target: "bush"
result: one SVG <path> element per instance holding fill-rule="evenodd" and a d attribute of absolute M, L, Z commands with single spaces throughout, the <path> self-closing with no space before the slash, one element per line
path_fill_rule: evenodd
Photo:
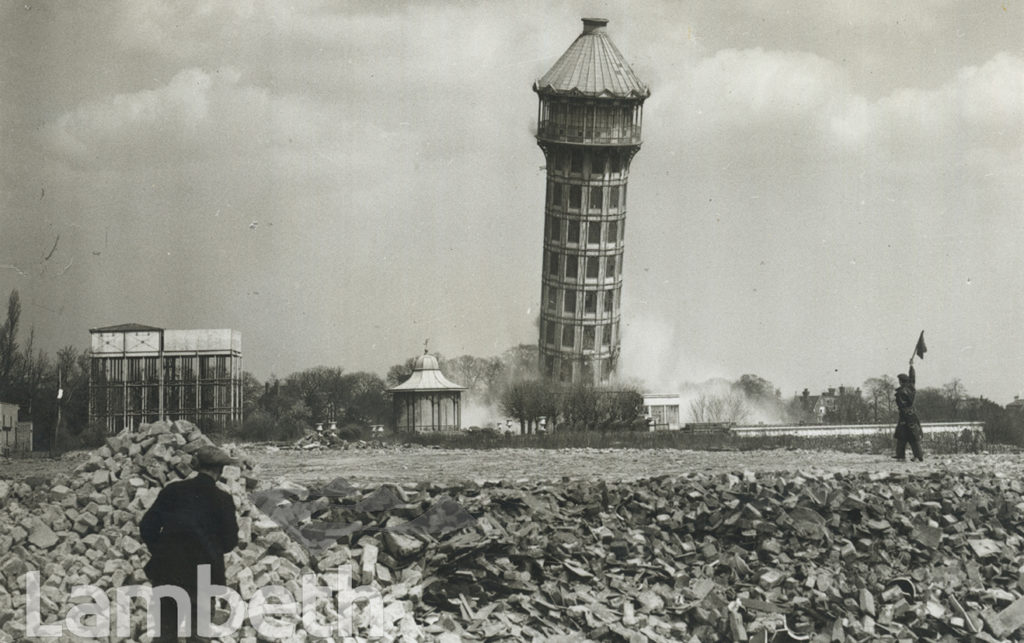
<path fill-rule="evenodd" d="M 105 440 L 109 435 L 103 423 L 98 423 L 94 422 L 89 424 L 76 434 L 67 433 L 61 432 L 58 441 L 57 447 L 62 452 L 84 449 L 92 449 L 103 445 Z"/>
<path fill-rule="evenodd" d="M 339 439 L 347 441 L 353 441 L 366 440 L 368 437 L 369 431 L 368 427 L 359 425 L 359 424 L 350 423 L 343 426 L 337 430 L 337 435 Z"/>
<path fill-rule="evenodd" d="M 287 416 L 278 420 L 271 414 L 262 410 L 254 410 L 245 419 L 238 437 L 242 441 L 292 441 L 304 433 L 303 428 L 300 423 Z"/>

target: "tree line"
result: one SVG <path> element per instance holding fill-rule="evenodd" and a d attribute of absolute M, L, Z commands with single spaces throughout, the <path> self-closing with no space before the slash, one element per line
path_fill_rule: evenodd
<path fill-rule="evenodd" d="M 548 430 L 606 430 L 643 429 L 641 388 L 636 384 L 572 385 L 537 379 L 537 345 L 521 344 L 489 358 L 466 355 L 450 358 L 434 353 L 445 376 L 466 387 L 464 402 L 485 406 L 518 422 L 522 433 L 537 432 L 543 426 Z M 318 422 L 335 422 L 348 438 L 366 434 L 369 425 L 387 425 L 392 417 L 389 388 L 403 382 L 413 372 L 415 357 L 389 368 L 384 377 L 368 372 L 346 372 L 338 366 L 317 366 L 262 382 L 248 372 L 243 374 L 243 422 L 237 426 L 210 426 L 203 429 L 252 440 L 290 440 L 302 435 Z M 21 415 L 35 423 L 35 450 L 62 450 L 98 444 L 105 438 L 102 426 L 90 425 L 88 414 L 89 351 L 66 345 L 52 357 L 36 346 L 34 328 L 21 329 L 21 302 L 17 289 L 11 291 L 0 333 L 0 401 L 19 404 Z M 888 375 L 869 378 L 860 388 L 842 387 L 827 396 L 829 404 L 806 391 L 786 400 L 768 379 L 747 373 L 734 381 L 719 380 L 693 386 L 683 393 L 688 402 L 681 410 L 680 422 L 896 423 L 895 379 Z M 1005 408 L 981 396 L 969 395 L 959 378 L 938 387 L 924 387 L 917 390 L 916 406 L 923 422 L 984 421 L 989 441 L 1024 444 L 1024 414 L 1014 404 Z"/>
<path fill-rule="evenodd" d="M 870 378 L 860 387 L 843 386 L 812 396 L 808 389 L 786 400 L 770 382 L 756 375 L 748 374 L 724 386 L 705 386 L 690 402 L 688 419 L 692 422 L 731 423 L 738 424 L 756 422 L 760 418 L 769 418 L 765 423 L 894 424 L 899 417 L 895 401 L 896 379 L 888 374 Z M 1002 406 L 982 396 L 970 395 L 960 379 L 956 378 L 941 386 L 916 388 L 915 409 L 923 422 L 984 422 L 987 440 L 994 442 L 1024 445 L 1024 412 L 1014 405 Z"/>
<path fill-rule="evenodd" d="M 30 419 L 34 425 L 34 450 L 45 450 L 78 447 L 85 443 L 95 443 L 98 436 L 88 436 L 88 394 L 89 352 L 69 345 L 58 350 L 54 359 L 36 347 L 34 327 L 29 329 L 26 337 L 21 331 L 21 303 L 19 293 L 15 288 L 8 296 L 5 319 L 0 327 L 0 401 L 19 405 L 21 417 Z M 58 428 L 58 415 L 61 421 Z"/>

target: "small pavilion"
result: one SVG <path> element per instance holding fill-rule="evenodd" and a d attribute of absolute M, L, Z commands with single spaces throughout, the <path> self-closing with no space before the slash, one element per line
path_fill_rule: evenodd
<path fill-rule="evenodd" d="M 425 350 L 423 354 L 415 359 L 413 373 L 406 381 L 389 389 L 392 394 L 393 404 L 393 415 L 396 432 L 452 432 L 461 430 L 461 394 L 466 388 L 447 379 L 440 370 L 438 360 Z"/>

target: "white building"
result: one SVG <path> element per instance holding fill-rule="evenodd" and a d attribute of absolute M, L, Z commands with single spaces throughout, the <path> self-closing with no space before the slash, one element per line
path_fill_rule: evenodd
<path fill-rule="evenodd" d="M 680 415 L 681 402 L 679 394 L 643 394 L 644 415 L 651 421 L 651 430 L 670 430 L 674 431 L 680 429 Z"/>

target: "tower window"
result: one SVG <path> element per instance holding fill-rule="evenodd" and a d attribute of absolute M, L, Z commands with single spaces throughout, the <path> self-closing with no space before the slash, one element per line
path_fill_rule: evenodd
<path fill-rule="evenodd" d="M 545 340 L 547 344 L 552 345 L 555 343 L 556 331 L 556 326 L 555 322 L 547 321 L 545 325 Z"/>
<path fill-rule="evenodd" d="M 604 293 L 604 311 L 607 313 L 612 313 L 614 310 L 615 294 L 616 290 L 605 290 Z"/>
<path fill-rule="evenodd" d="M 579 244 L 580 238 L 580 222 L 575 220 L 568 220 L 567 241 L 568 244 Z"/>
<path fill-rule="evenodd" d="M 584 295 L 584 312 L 588 314 L 592 314 L 596 313 L 597 305 L 597 291 L 586 291 Z"/>
<path fill-rule="evenodd" d="M 583 137 L 584 119 L 584 109 L 583 105 L 573 104 L 568 106 L 568 128 L 570 136 Z"/>
<path fill-rule="evenodd" d="M 557 182 L 552 182 L 550 192 L 550 204 L 557 207 L 561 207 L 562 184 Z"/>
<path fill-rule="evenodd" d="M 582 186 L 576 185 L 571 185 L 569 192 L 569 208 L 577 210 L 581 209 L 582 191 Z"/>
<path fill-rule="evenodd" d="M 574 279 L 578 277 L 578 255 L 569 254 L 566 257 L 565 278 Z"/>
<path fill-rule="evenodd" d="M 574 334 L 575 327 L 570 324 L 566 324 L 562 330 L 562 346 L 570 348 L 574 347 L 575 336 L 575 332 Z"/>
<path fill-rule="evenodd" d="M 601 240 L 601 226 L 600 222 L 592 221 L 588 223 L 588 245 L 599 245 Z"/>
<path fill-rule="evenodd" d="M 554 311 L 557 306 L 557 295 L 558 291 L 556 287 L 552 286 L 548 286 L 547 291 L 547 297 L 546 306 L 549 311 Z"/>
<path fill-rule="evenodd" d="M 552 276 L 559 276 L 559 269 L 560 257 L 558 253 L 552 252 L 549 256 L 549 274 Z"/>
<path fill-rule="evenodd" d="M 620 192 L 618 186 L 610 187 L 609 208 L 613 210 L 619 210 L 619 202 Z"/>
<path fill-rule="evenodd" d="M 603 330 L 602 345 L 611 347 L 612 343 L 612 324 L 605 324 Z"/>
<path fill-rule="evenodd" d="M 591 187 L 590 192 L 590 196 L 589 209 L 600 211 L 603 206 L 603 188 L 599 186 Z"/>
<path fill-rule="evenodd" d="M 610 174 L 618 174 L 621 169 L 621 163 L 619 153 L 613 152 L 610 156 Z"/>
<path fill-rule="evenodd" d="M 595 326 L 583 326 L 583 350 L 593 350 L 595 341 Z"/>
<path fill-rule="evenodd" d="M 559 377 L 560 381 L 564 382 L 568 382 L 572 380 L 572 362 L 568 360 L 564 359 L 560 361 L 560 368 Z"/>
<path fill-rule="evenodd" d="M 571 163 L 570 172 L 574 174 L 582 174 L 583 170 L 583 152 L 579 150 L 572 150 L 570 153 Z"/>
<path fill-rule="evenodd" d="M 603 151 L 596 151 L 592 157 L 591 166 L 591 179 L 602 179 L 604 175 L 607 153 Z"/>
<path fill-rule="evenodd" d="M 586 257 L 586 278 L 591 279 L 597 279 L 599 276 L 599 272 L 600 258 L 595 256 Z"/>
<path fill-rule="evenodd" d="M 554 367 L 555 363 L 554 356 L 548 355 L 544 359 L 545 371 L 545 375 L 549 377 L 554 377 Z"/>
<path fill-rule="evenodd" d="M 607 257 L 606 271 L 605 278 L 614 278 L 616 275 L 616 257 L 612 256 Z"/>
<path fill-rule="evenodd" d="M 556 242 L 560 241 L 561 233 L 561 220 L 557 217 L 553 217 L 551 218 L 549 234 L 550 232 L 550 239 L 552 242 Z"/>
<path fill-rule="evenodd" d="M 618 242 L 618 221 L 612 221 L 608 223 L 607 240 L 609 244 L 613 244 Z"/>
<path fill-rule="evenodd" d="M 569 313 L 576 313 L 576 290 L 566 290 L 565 295 L 563 307 L 564 312 Z"/>

